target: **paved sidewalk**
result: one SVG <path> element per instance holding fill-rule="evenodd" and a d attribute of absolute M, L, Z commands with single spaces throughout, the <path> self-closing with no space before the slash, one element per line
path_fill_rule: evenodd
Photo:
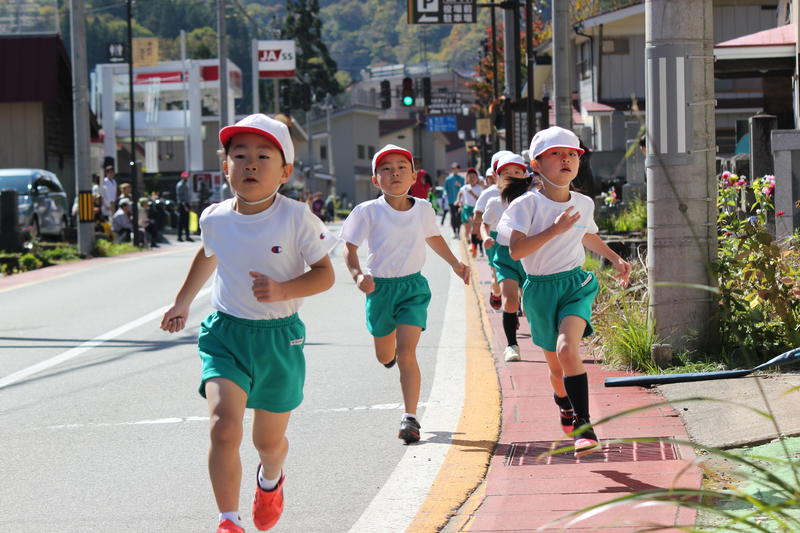
<path fill-rule="evenodd" d="M 693 463 L 694 453 L 690 447 L 677 447 L 664 443 L 619 443 L 608 445 L 604 453 L 595 453 L 578 460 L 570 453 L 554 455 L 543 461 L 536 460 L 540 453 L 572 444 L 561 431 L 542 351 L 531 343 L 527 324 L 523 319 L 519 334 L 522 361 L 505 364 L 502 355 L 505 344 L 501 312 L 492 310 L 488 305 L 490 271 L 484 258 L 471 261 L 481 281 L 478 288 L 486 315 L 502 394 L 502 425 L 501 436 L 484 483 L 451 521 L 444 531 L 495 532 L 499 531 L 530 532 L 573 511 L 636 491 L 660 487 L 700 488 L 701 473 Z M 655 522 L 666 526 L 694 524 L 695 513 L 684 508 L 679 513 L 675 506 L 629 506 L 607 510 L 575 524 L 562 521 L 548 527 L 548 531 L 582 531 L 633 532 Z M 660 407 L 635 413 L 597 427 L 598 436 L 603 440 L 642 437 L 666 437 L 689 440 L 682 421 L 671 407 Z M 606 377 L 624 374 L 605 369 L 587 354 L 592 421 L 596 421 L 624 410 L 665 401 L 658 393 L 637 388 L 605 389 L 602 382 Z"/>

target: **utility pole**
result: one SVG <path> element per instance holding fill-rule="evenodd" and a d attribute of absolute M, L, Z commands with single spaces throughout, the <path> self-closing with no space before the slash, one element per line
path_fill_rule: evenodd
<path fill-rule="evenodd" d="M 793 0 L 791 7 L 791 21 L 795 26 L 795 69 L 793 79 L 793 84 L 794 92 L 793 96 L 794 110 L 794 125 L 795 129 L 800 129 L 800 0 Z"/>
<path fill-rule="evenodd" d="M 527 137 L 528 141 L 532 138 L 536 131 L 535 124 L 535 109 L 534 104 L 535 100 L 534 81 L 535 56 L 533 44 L 533 0 L 525 0 L 526 12 L 525 10 L 526 28 L 526 47 L 527 69 Z"/>
<path fill-rule="evenodd" d="M 519 22 L 516 16 L 518 12 L 518 2 L 514 0 L 512 5 L 503 6 L 504 40 L 505 91 L 506 99 L 503 110 L 505 123 L 506 150 L 515 151 L 514 142 L 514 123 L 513 108 L 519 96 L 518 86 L 519 82 L 519 53 L 518 44 Z"/>
<path fill-rule="evenodd" d="M 254 38 L 251 42 L 251 56 L 252 78 L 252 113 L 255 114 L 259 113 L 259 79 L 258 56 L 258 40 Z"/>
<path fill-rule="evenodd" d="M 184 30 L 180 30 L 180 34 L 181 74 L 183 97 L 182 103 L 183 113 L 183 118 L 184 140 L 183 144 L 184 148 L 184 170 L 189 172 L 191 168 L 190 157 L 190 135 L 187 116 L 188 112 L 188 103 L 189 99 L 188 94 L 187 79 L 186 56 L 186 34 Z"/>
<path fill-rule="evenodd" d="M 220 128 L 224 127 L 230 123 L 230 119 L 228 105 L 228 67 L 227 63 L 228 55 L 226 32 L 225 9 L 225 0 L 217 0 L 218 16 L 218 40 L 219 70 L 219 82 L 220 91 L 219 95 L 220 101 L 219 109 L 220 115 Z"/>
<path fill-rule="evenodd" d="M 129 108 L 130 134 L 130 164 L 132 195 L 133 199 L 132 206 L 133 243 L 138 246 L 141 242 L 139 234 L 138 215 L 138 202 L 139 192 L 142 188 L 136 163 L 135 124 L 134 115 L 135 109 L 134 86 L 134 77 L 133 68 L 134 54 L 132 42 L 132 0 L 127 0 L 127 13 L 128 47 L 129 53 L 128 62 L 129 84 L 129 98 L 130 104 Z"/>
<path fill-rule="evenodd" d="M 647 154 L 646 159 L 647 190 L 649 311 L 654 319 L 656 334 L 679 350 L 689 347 L 688 336 L 695 336 L 702 343 L 717 338 L 714 328 L 715 295 L 706 289 L 717 285 L 710 265 L 716 258 L 717 185 L 715 175 L 715 134 L 713 62 L 713 0 L 646 0 L 646 51 Z"/>
<path fill-rule="evenodd" d="M 553 74 L 554 86 L 553 93 L 555 97 L 555 125 L 572 130 L 572 104 L 571 100 L 572 82 L 572 73 L 575 67 L 570 56 L 571 47 L 570 38 L 571 29 L 569 23 L 569 2 L 554 0 L 553 5 L 552 23 L 553 33 L 552 41 L 553 45 Z M 547 113 L 546 108 L 543 112 Z"/>
<path fill-rule="evenodd" d="M 75 156 L 75 192 L 78 199 L 77 234 L 79 251 L 83 254 L 90 255 L 94 247 L 94 225 L 93 206 L 90 175 L 89 136 L 90 138 L 88 96 L 88 80 L 86 50 L 85 19 L 85 0 L 71 0 L 70 12 L 73 91 L 73 109 Z"/>

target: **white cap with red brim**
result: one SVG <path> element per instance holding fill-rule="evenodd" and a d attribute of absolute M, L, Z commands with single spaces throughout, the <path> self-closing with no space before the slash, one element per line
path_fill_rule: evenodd
<path fill-rule="evenodd" d="M 501 150 L 493 154 L 492 158 L 491 159 L 491 165 L 490 165 L 496 172 L 497 170 L 497 163 L 499 159 L 508 154 L 513 154 L 513 152 L 505 150 Z"/>
<path fill-rule="evenodd" d="M 264 137 L 276 144 L 283 154 L 286 164 L 294 164 L 294 147 L 288 127 L 282 122 L 269 117 L 263 114 L 252 114 L 242 119 L 233 125 L 222 128 L 219 133 L 219 140 L 222 146 L 225 146 L 233 136 L 239 133 L 253 133 Z"/>
<path fill-rule="evenodd" d="M 522 156 L 509 152 L 498 159 L 496 172 L 499 175 L 503 168 L 510 166 L 515 166 L 519 167 L 527 172 L 527 166 Z"/>
<path fill-rule="evenodd" d="M 552 148 L 568 148 L 576 150 L 579 156 L 583 155 L 584 150 L 580 148 L 580 142 L 578 137 L 571 131 L 557 126 L 553 126 L 536 133 L 531 142 L 529 152 L 531 160 L 533 160 L 546 151 Z"/>
<path fill-rule="evenodd" d="M 381 161 L 387 156 L 391 154 L 398 154 L 407 158 L 411 163 L 413 169 L 413 158 L 412 153 L 408 150 L 392 144 L 388 144 L 375 153 L 372 160 L 372 171 L 374 176 L 377 176 L 377 168 Z"/>

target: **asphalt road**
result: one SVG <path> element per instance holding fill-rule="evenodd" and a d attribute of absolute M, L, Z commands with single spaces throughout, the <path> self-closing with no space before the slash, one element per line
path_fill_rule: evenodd
<path fill-rule="evenodd" d="M 0 439 L 3 455 L 0 477 L 0 532 L 123 532 L 168 531 L 194 533 L 214 530 L 217 512 L 206 470 L 208 420 L 205 401 L 196 393 L 200 366 L 194 346 L 200 320 L 211 310 L 207 292 L 195 301 L 186 331 L 171 335 L 158 329 L 161 311 L 172 301 L 198 243 L 175 243 L 165 254 L 138 254 L 112 262 L 99 262 L 75 272 L 0 292 Z M 395 437 L 402 410 L 397 368 L 386 370 L 374 360 L 371 339 L 364 325 L 363 299 L 344 269 L 340 246 L 332 253 L 338 278 L 331 291 L 307 299 L 300 313 L 307 325 L 305 402 L 293 415 L 289 428 L 290 451 L 286 466 L 286 511 L 274 531 L 297 532 L 397 531 L 425 495 L 425 468 L 435 473 L 437 457 L 447 450 L 449 421 L 460 413 L 460 395 L 443 389 L 430 398 L 434 374 L 457 392 L 464 373 L 456 340 L 463 329 L 463 301 L 458 299 L 460 288 L 447 265 L 430 251 L 424 272 L 433 291 L 428 327 L 417 350 L 423 377 L 422 401 L 431 404 L 420 412 L 428 443 L 406 447 Z M 245 473 L 240 506 L 248 531 L 256 531 L 248 519 L 258 459 L 247 437 L 241 449 Z M 417 478 L 419 487 L 409 490 L 402 483 Z M 251 416 L 247 414 L 245 430 L 249 432 Z"/>

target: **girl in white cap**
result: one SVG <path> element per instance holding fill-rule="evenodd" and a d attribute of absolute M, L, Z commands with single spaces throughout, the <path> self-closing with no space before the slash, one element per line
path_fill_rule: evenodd
<path fill-rule="evenodd" d="M 516 331 L 519 323 L 518 313 L 520 305 L 519 291 L 526 279 L 526 274 L 520 262 L 509 257 L 508 234 L 496 232 L 498 222 L 510 203 L 528 191 L 532 179 L 527 173 L 527 165 L 522 157 L 507 151 L 497 162 L 497 179 L 500 195 L 492 198 L 487 203 L 483 214 L 482 235 L 487 253 L 491 258 L 491 264 L 496 271 L 497 279 L 501 287 L 503 318 L 503 328 L 508 343 L 504 351 L 504 359 L 508 362 L 521 360 Z"/>
<path fill-rule="evenodd" d="M 416 356 L 416 349 L 422 331 L 426 328 L 427 310 L 431 295 L 427 281 L 420 272 L 425 260 L 426 244 L 449 264 L 456 275 L 468 284 L 470 269 L 455 257 L 442 237 L 433 208 L 427 201 L 409 196 L 408 191 L 415 179 L 412 154 L 406 149 L 389 144 L 375 154 L 372 161 L 373 184 L 384 193 L 379 198 L 358 204 L 344 222 L 340 236 L 346 243 L 344 254 L 346 264 L 359 290 L 366 294 L 366 326 L 373 338 L 377 360 L 388 368 L 398 365 L 405 410 L 397 436 L 407 444 L 420 441 L 420 425 L 416 414 L 420 392 L 421 378 Z M 356 250 L 365 242 L 369 250 L 366 268 L 362 270 Z"/>
<path fill-rule="evenodd" d="M 285 434 L 291 412 L 303 400 L 305 327 L 297 313 L 303 298 L 328 290 L 334 282 L 334 272 L 328 253 L 337 241 L 307 206 L 277 193 L 281 185 L 287 181 L 293 172 L 294 149 L 286 124 L 257 113 L 219 131 L 219 140 L 225 153 L 222 169 L 236 196 L 205 208 L 200 218 L 203 243 L 172 306 L 163 316 L 161 328 L 174 333 L 186 326 L 190 304 L 213 272 L 212 305 L 216 310 L 202 322 L 197 344 L 203 367 L 199 392 L 208 400 L 210 419 L 209 475 L 220 514 L 216 533 L 244 533 L 238 510 L 242 471 L 239 450 L 243 434 L 243 418 L 246 408 L 253 409 L 253 442 L 260 457 L 252 512 L 254 525 L 261 531 L 275 526 L 283 511 L 283 464 L 289 447 Z"/>
<path fill-rule="evenodd" d="M 586 248 L 606 258 L 617 271 L 623 285 L 627 284 L 631 266 L 608 247 L 597 235 L 598 229 L 593 219 L 594 203 L 592 199 L 570 190 L 570 184 L 577 174 L 582 153 L 577 136 L 571 131 L 555 126 L 538 132 L 531 141 L 530 152 L 532 166 L 542 178 L 542 190 L 527 193 L 511 203 L 503 215 L 500 227 L 508 227 L 511 259 L 520 260 L 527 275 L 523 290 L 523 306 L 530 325 L 533 342 L 542 348 L 546 358 L 563 429 L 572 431 L 576 457 L 599 450 L 598 439 L 590 424 L 588 384 L 587 375 L 579 351 L 581 338 L 592 334 L 591 317 L 592 305 L 599 286 L 594 274 L 582 270 Z"/>

